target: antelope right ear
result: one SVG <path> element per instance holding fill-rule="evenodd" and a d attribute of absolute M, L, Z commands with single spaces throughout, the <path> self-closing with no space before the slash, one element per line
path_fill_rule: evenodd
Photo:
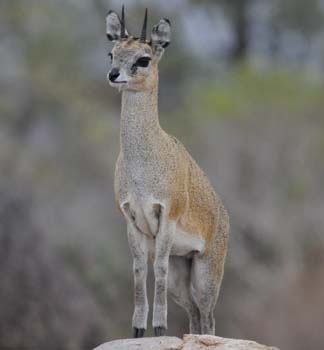
<path fill-rule="evenodd" d="M 164 52 L 164 49 L 170 44 L 171 36 L 171 24 L 169 20 L 165 18 L 159 21 L 153 28 L 152 34 L 151 37 L 151 44 L 153 52 L 154 55 L 159 59 L 161 58 Z"/>
<path fill-rule="evenodd" d="M 108 40 L 112 41 L 116 41 L 121 39 L 122 38 L 126 38 L 128 37 L 128 33 L 125 27 L 125 25 L 124 6 L 123 5 L 122 12 L 122 19 L 119 18 L 118 14 L 113 11 L 109 11 L 106 17 L 106 33 Z"/>

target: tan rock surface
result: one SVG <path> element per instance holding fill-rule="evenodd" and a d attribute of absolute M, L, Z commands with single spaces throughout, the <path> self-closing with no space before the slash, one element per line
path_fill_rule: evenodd
<path fill-rule="evenodd" d="M 105 343 L 94 349 L 95 350 L 278 350 L 280 349 L 259 344 L 253 341 L 247 340 L 231 339 L 208 335 L 197 335 L 187 334 L 189 335 L 184 335 L 183 340 L 179 338 L 166 336 L 164 337 L 128 339 L 121 339 Z"/>

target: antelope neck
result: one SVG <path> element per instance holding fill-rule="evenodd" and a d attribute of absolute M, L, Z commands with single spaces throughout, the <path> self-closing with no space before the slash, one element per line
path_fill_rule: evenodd
<path fill-rule="evenodd" d="M 121 122 L 120 131 L 121 151 L 127 156 L 132 157 L 139 153 L 144 155 L 152 151 L 156 142 L 162 134 L 162 130 L 159 123 L 158 112 L 158 88 L 156 87 L 151 90 L 146 92 L 123 91 L 122 96 L 122 101 Z"/>

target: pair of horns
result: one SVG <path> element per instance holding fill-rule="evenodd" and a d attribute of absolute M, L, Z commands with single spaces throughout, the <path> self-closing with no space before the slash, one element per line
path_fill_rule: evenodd
<path fill-rule="evenodd" d="M 146 7 L 145 13 L 144 20 L 143 24 L 140 38 L 140 42 L 144 43 L 146 42 L 147 24 L 147 19 L 148 11 Z M 124 5 L 122 5 L 122 9 L 121 24 L 121 38 L 126 38 L 125 19 L 125 14 Z"/>

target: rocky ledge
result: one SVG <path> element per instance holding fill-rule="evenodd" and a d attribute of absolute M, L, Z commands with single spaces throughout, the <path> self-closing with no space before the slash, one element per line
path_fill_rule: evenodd
<path fill-rule="evenodd" d="M 184 335 L 183 339 L 168 336 L 149 338 L 123 339 L 111 341 L 103 344 L 92 350 L 202 350 L 206 349 L 211 350 L 279 350 L 278 348 L 266 346 L 249 340 L 245 340 L 231 339 L 208 335 L 195 335 L 190 334 Z"/>

